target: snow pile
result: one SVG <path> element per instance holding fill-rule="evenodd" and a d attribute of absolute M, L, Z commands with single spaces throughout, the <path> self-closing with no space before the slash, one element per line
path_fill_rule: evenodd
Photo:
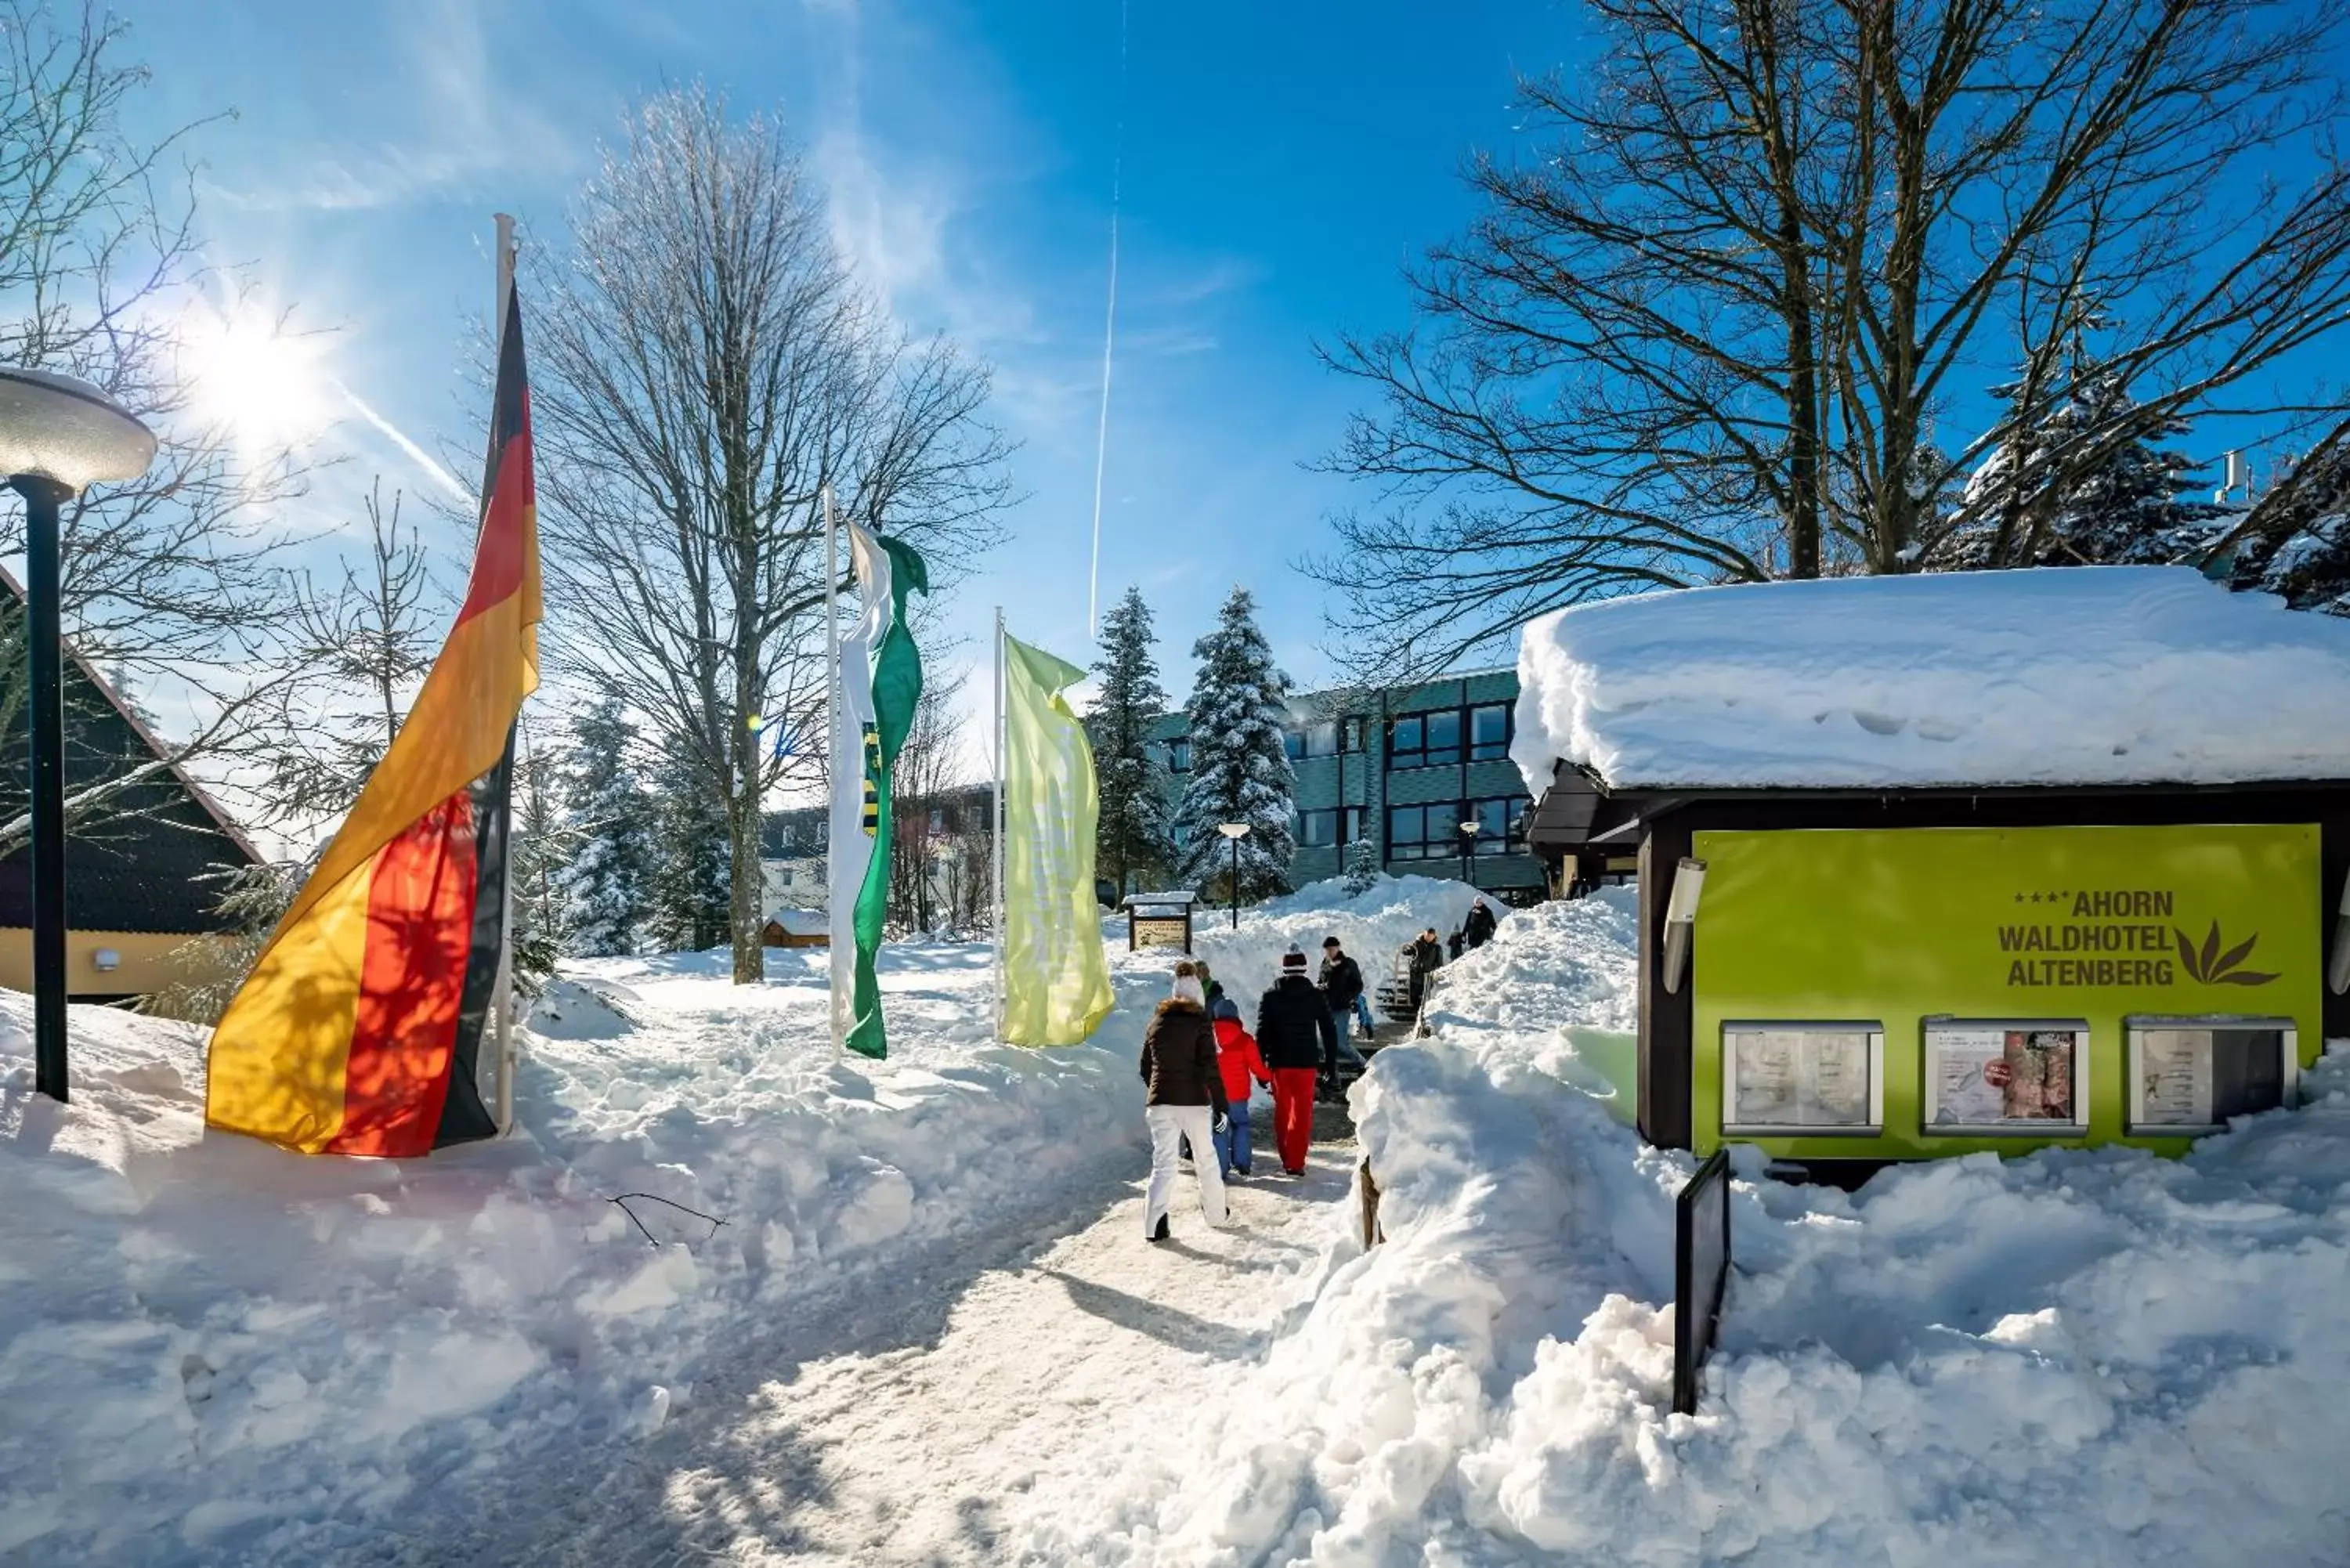
<path fill-rule="evenodd" d="M 885 1064 L 835 1056 L 825 1023 L 824 952 L 771 952 L 767 985 L 733 988 L 723 954 L 573 964 L 532 1013 L 518 1101 L 524 1137 L 408 1162 L 305 1158 L 203 1128 L 203 1033 L 94 1007 L 73 1011 L 73 1103 L 62 1107 L 32 1094 L 27 999 L 0 994 L 0 1561 L 132 1563 L 335 1555 L 518 1451 L 556 1451 L 650 1432 L 691 1394 L 700 1370 L 789 1322 L 802 1293 L 883 1274 L 902 1250 L 1053 1206 L 1072 1180 L 1141 1159 L 1132 1062 L 1158 977 L 1134 976 L 1094 1048 L 1029 1053 L 990 1044 L 989 960 L 984 947 L 910 944 L 883 950 L 893 1058 Z M 642 1192 L 726 1220 L 718 1227 L 655 1200 L 629 1201 L 652 1241 L 610 1199 Z"/>
<path fill-rule="evenodd" d="M 1559 761 L 1589 767 L 1612 788 L 1691 786 L 1808 787 L 2199 783 L 2350 777 L 2350 622 L 2289 610 L 2268 595 L 2232 593 L 2182 567 L 2086 567 L 1786 582 L 1681 590 L 1579 606 L 1530 622 L 1522 634 L 1513 756 L 1536 798 L 1548 788 Z"/>
<path fill-rule="evenodd" d="M 1192 1564 L 1619 1563 L 1887 1564 L 2338 1564 L 2350 1559 L 2350 1494 L 2340 1482 L 2350 1411 L 2337 1392 L 2350 1370 L 2350 1065 L 2336 1054 L 2306 1080 L 2314 1105 L 2250 1119 L 2177 1162 L 2122 1149 L 1974 1157 L 1885 1173 L 1858 1195 L 1742 1179 L 1733 1199 L 1738 1270 L 1699 1416 L 1670 1415 L 1672 1196 L 1693 1167 L 1687 1156 L 1647 1149 L 1606 1115 L 1562 1024 L 1627 1029 L 1633 1007 L 1634 898 L 1617 891 L 1516 915 L 1494 943 L 1450 971 L 1432 1041 L 1384 1051 L 1356 1094 L 1360 1137 L 1381 1187 L 1385 1243 L 1367 1252 L 1339 1238 L 1313 1307 L 1194 1431 L 1126 1432 L 1115 1482 L 1087 1510 L 1034 1520 L 1024 1561 Z"/>
<path fill-rule="evenodd" d="M 1350 896 L 1336 879 L 1314 883 L 1292 894 L 1243 909 L 1240 931 L 1231 930 L 1228 911 L 1202 906 L 1194 909 L 1194 948 L 1253 1024 L 1256 998 L 1279 977 L 1281 956 L 1293 945 L 1306 955 L 1308 977 L 1318 976 L 1325 940 L 1335 935 L 1361 969 L 1367 987 L 1375 989 L 1399 949 L 1432 925 L 1441 937 L 1458 929 L 1479 895 L 1465 884 L 1433 877 L 1379 876 L 1362 894 Z M 1164 969 L 1171 966 L 1171 955 L 1136 955 Z M 1511 911 L 1490 895 L 1485 901 L 1505 921 Z M 1112 923 L 1117 948 L 1123 949 L 1123 916 Z"/>

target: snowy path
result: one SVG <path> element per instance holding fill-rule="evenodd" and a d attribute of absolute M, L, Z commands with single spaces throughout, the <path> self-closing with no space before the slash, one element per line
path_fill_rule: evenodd
<path fill-rule="evenodd" d="M 400 1542 L 400 1561 L 574 1563 L 619 1568 L 688 1562 L 946 1564 L 1002 1562 L 1025 1493 L 1057 1495 L 1100 1482 L 1087 1462 L 1094 1436 L 1163 1407 L 1173 1425 L 1192 1404 L 1222 1396 L 1231 1370 L 1259 1360 L 1348 1191 L 1355 1154 L 1342 1114 L 1327 1106 L 1306 1178 L 1265 1179 L 1277 1162 L 1262 1155 L 1255 1179 L 1232 1187 L 1233 1225 L 1220 1233 L 1204 1227 L 1188 1175 L 1179 1190 L 1172 1242 L 1152 1247 L 1140 1239 L 1141 1179 L 1131 1163 L 1065 1191 L 1056 1210 L 910 1253 L 858 1290 L 788 1306 L 766 1342 L 744 1346 L 653 1439 L 572 1456 L 567 1471 L 502 1480 L 508 1502 L 476 1497 L 480 1511 L 452 1535 Z M 1256 1122 L 1269 1147 L 1268 1106 L 1258 1104 Z"/>

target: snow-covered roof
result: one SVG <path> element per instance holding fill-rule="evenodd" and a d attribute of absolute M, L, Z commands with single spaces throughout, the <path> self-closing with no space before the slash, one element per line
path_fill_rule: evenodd
<path fill-rule="evenodd" d="M 1532 621 L 1522 631 L 1513 757 L 1538 798 L 1562 760 L 1591 768 L 1609 787 L 1919 787 L 2183 784 L 2350 778 L 2350 620 L 2289 609 L 2272 596 L 2230 592 L 2188 568 L 2105 566 L 1784 582 L 1671 591 L 1577 607 Z"/>
<path fill-rule="evenodd" d="M 768 916 L 769 920 L 779 925 L 786 934 L 797 937 L 808 937 L 829 934 L 829 917 L 825 911 L 789 908 L 773 909 Z"/>

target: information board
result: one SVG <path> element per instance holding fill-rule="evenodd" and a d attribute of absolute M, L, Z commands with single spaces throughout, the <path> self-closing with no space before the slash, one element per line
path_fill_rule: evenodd
<path fill-rule="evenodd" d="M 1135 950 L 1167 947 L 1189 953 L 1191 923 L 1188 916 L 1152 916 L 1136 915 L 1131 917 L 1130 932 L 1130 947 Z"/>
<path fill-rule="evenodd" d="M 2220 1129 L 2234 1116 L 2257 1114 L 2287 1104 L 2297 1082 L 2296 1029 L 2289 1019 L 2134 1018 L 2128 1023 L 2129 1124 L 2133 1132 L 2202 1134 Z"/>
<path fill-rule="evenodd" d="M 1881 1129 L 1883 1033 L 1876 1023 L 1726 1023 L 1722 1030 L 1724 1101 L 1721 1114 L 1725 1129 L 1739 1134 L 1785 1132 L 1872 1134 Z"/>
<path fill-rule="evenodd" d="M 2314 824 L 1698 832 L 1690 852 L 1709 867 L 1693 929 L 1688 986 L 1692 997 L 1691 1139 L 1698 1153 L 1709 1152 L 1742 1122 L 1726 1026 L 1801 1032 L 1824 1020 L 1877 1020 L 1883 1033 L 1881 1130 L 1870 1137 L 1787 1122 L 1774 1134 L 1731 1133 L 1780 1158 L 1919 1158 L 1986 1149 L 2012 1152 L 2038 1142 L 2129 1142 L 2179 1152 L 2207 1123 L 2167 1123 L 2133 1114 L 2127 1019 L 2280 1019 L 2294 1030 L 2294 1062 L 2307 1066 L 2321 1040 L 2322 940 L 2330 908 L 2319 890 L 2319 831 Z M 2252 1069 L 2242 1049 L 2214 1041 L 2212 1114 L 2220 1116 L 2217 1076 Z M 2173 1065 L 2169 1093 L 2184 1097 L 2179 1116 L 2201 1108 L 2190 1070 Z M 1767 1098 L 1780 1066 L 1770 1064 L 1750 1091 Z M 1929 1021 L 1954 1031 L 1929 1051 Z"/>

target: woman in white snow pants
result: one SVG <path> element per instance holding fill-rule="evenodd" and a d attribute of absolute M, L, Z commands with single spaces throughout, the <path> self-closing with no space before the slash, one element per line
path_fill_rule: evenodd
<path fill-rule="evenodd" d="M 1187 961 L 1177 965 L 1172 996 L 1159 1007 L 1145 1034 L 1139 1070 L 1147 1085 L 1146 1117 L 1152 1146 L 1152 1166 L 1144 1214 L 1146 1239 L 1155 1241 L 1170 1239 L 1169 1211 L 1179 1168 L 1179 1142 L 1188 1136 L 1194 1151 L 1203 1215 L 1211 1227 L 1221 1227 L 1227 1220 L 1222 1181 L 1215 1161 L 1206 1156 L 1214 1147 L 1214 1130 L 1230 1114 L 1213 1034 L 1196 967 Z"/>

